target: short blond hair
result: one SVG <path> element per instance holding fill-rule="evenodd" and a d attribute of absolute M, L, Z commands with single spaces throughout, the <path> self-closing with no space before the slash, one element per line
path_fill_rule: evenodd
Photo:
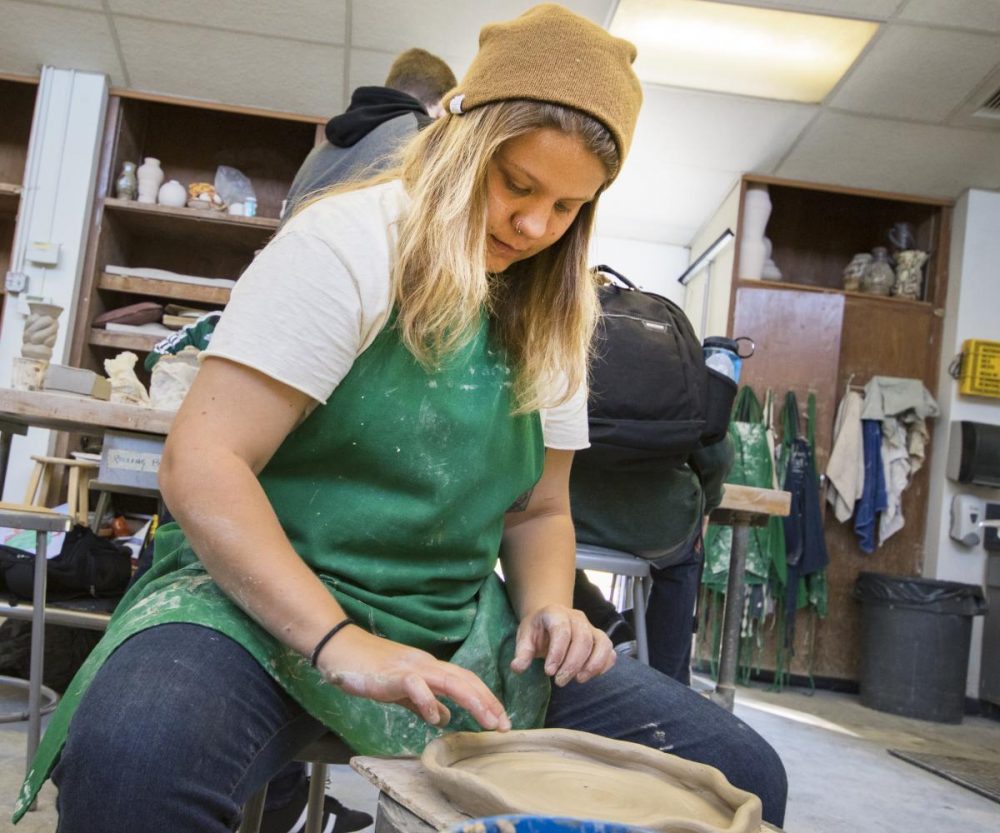
<path fill-rule="evenodd" d="M 412 48 L 400 54 L 393 63 L 385 82 L 385 86 L 408 94 L 420 101 L 428 109 L 438 105 L 445 93 L 456 85 L 456 78 L 450 67 L 440 58 L 422 49 Z"/>

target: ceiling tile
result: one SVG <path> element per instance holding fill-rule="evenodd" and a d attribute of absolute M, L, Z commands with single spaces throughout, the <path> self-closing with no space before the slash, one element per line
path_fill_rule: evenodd
<path fill-rule="evenodd" d="M 134 89 L 325 117 L 342 109 L 341 85 L 330 81 L 342 76 L 343 50 L 338 47 L 226 32 L 130 18 L 118 18 L 116 22 L 123 53 Z"/>
<path fill-rule="evenodd" d="M 96 11 L 104 12 L 104 8 L 102 0 L 21 0 L 21 2 L 25 2 L 32 5 L 44 5 L 68 7 Z"/>
<path fill-rule="evenodd" d="M 734 4 L 780 9 L 798 12 L 826 14 L 845 17 L 854 17 L 872 20 L 886 20 L 907 0 L 712 0 L 712 2 L 730 2 Z M 932 0 L 932 2 L 940 2 L 943 0 Z"/>
<path fill-rule="evenodd" d="M 967 97 L 1000 62 L 1000 36 L 953 31 L 906 25 L 891 24 L 830 100 L 830 106 L 864 113 L 941 123 Z"/>
<path fill-rule="evenodd" d="M 967 130 L 876 119 L 841 113 L 823 113 L 806 132 L 803 138 L 776 171 L 783 177 L 910 194 L 954 198 L 967 188 L 994 189 L 1000 187 L 1000 133 L 977 130 Z"/>
<path fill-rule="evenodd" d="M 346 28 L 346 0 L 283 0 L 279 3 L 248 3 L 243 0 L 213 0 L 207 3 L 201 0 L 107 0 L 111 11 L 116 14 L 134 15 L 145 19 L 167 21 L 284 38 L 292 38 L 343 46 Z"/>
<path fill-rule="evenodd" d="M 412 47 L 421 47 L 435 54 L 462 56 L 467 64 L 477 50 L 479 31 L 485 23 L 514 18 L 536 4 L 536 0 L 423 0 L 417 3 L 410 0 L 380 0 L 380 2 L 356 2 L 353 6 L 352 31 L 352 46 L 373 48 L 397 53 Z M 612 4 L 609 0 L 564 0 L 563 5 L 603 25 Z"/>
<path fill-rule="evenodd" d="M 3 4 L 3 24 L 0 28 L 0 71 L 30 75 L 36 75 L 41 65 L 48 64 L 59 67 L 107 74 L 115 84 L 125 83 L 121 67 L 116 55 L 109 25 L 104 14 L 75 9 L 6 0 Z"/>
<path fill-rule="evenodd" d="M 646 85 L 643 106 L 640 114 L 630 160 L 625 165 L 644 168 L 658 165 L 664 160 L 679 161 L 686 165 L 708 168 L 724 167 L 728 170 L 766 172 L 775 164 L 817 111 L 815 106 Z"/>
<path fill-rule="evenodd" d="M 621 175 L 601 198 L 598 216 L 598 227 L 601 234 L 649 240 L 686 246 L 702 223 L 722 202 L 739 176 L 739 171 L 698 168 L 663 160 L 651 165 L 629 157 Z"/>
<path fill-rule="evenodd" d="M 900 12 L 899 19 L 916 21 L 953 27 L 970 29 L 981 31 L 1000 32 L 1000 4 L 995 0 L 931 0 L 911 0 Z"/>

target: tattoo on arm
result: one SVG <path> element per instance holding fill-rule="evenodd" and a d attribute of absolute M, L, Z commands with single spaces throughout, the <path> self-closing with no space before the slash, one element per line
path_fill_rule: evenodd
<path fill-rule="evenodd" d="M 532 487 L 517 498 L 507 511 L 508 513 L 517 512 L 524 512 L 529 504 L 533 491 L 534 487 Z"/>

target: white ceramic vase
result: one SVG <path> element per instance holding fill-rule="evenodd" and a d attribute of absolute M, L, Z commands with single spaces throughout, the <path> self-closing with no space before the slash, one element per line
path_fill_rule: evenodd
<path fill-rule="evenodd" d="M 40 302 L 28 302 L 29 313 L 25 321 L 21 354 L 23 358 L 50 361 L 58 332 L 58 318 L 63 309 L 60 305 Z"/>
<path fill-rule="evenodd" d="M 175 207 L 182 207 L 186 205 L 188 195 L 187 190 L 179 181 L 173 179 L 166 182 L 159 188 L 158 195 L 158 202 L 163 205 Z"/>
<path fill-rule="evenodd" d="M 744 199 L 740 249 L 739 254 L 739 278 L 760 280 L 768 254 L 764 234 L 771 211 L 771 202 L 766 185 L 750 185 L 747 190 Z"/>
<path fill-rule="evenodd" d="M 137 169 L 138 189 L 138 203 L 156 204 L 159 188 L 165 177 L 158 158 L 146 157 L 143 164 Z"/>

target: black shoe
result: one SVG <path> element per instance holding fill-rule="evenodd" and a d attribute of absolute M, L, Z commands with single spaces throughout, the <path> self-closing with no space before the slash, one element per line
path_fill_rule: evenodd
<path fill-rule="evenodd" d="M 264 812 L 260 829 L 261 833 L 301 833 L 305 827 L 309 783 L 307 779 L 296 790 L 291 800 L 283 807 Z M 327 795 L 325 799 L 321 829 L 322 833 L 351 833 L 372 825 L 373 820 L 370 814 L 347 808 L 334 798 Z"/>

